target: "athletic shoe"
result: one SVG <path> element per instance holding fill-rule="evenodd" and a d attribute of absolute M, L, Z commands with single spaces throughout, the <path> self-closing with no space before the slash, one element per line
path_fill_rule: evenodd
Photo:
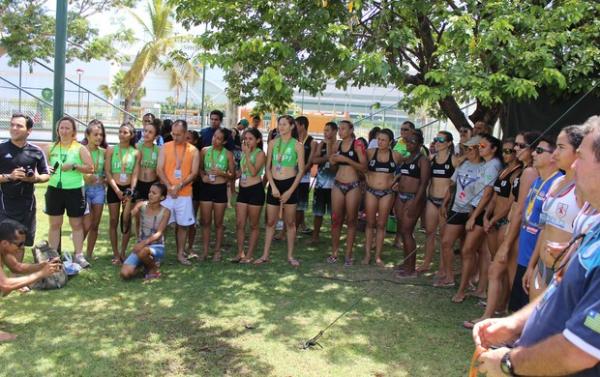
<path fill-rule="evenodd" d="M 77 254 L 73 260 L 73 262 L 79 264 L 82 268 L 86 268 L 90 267 L 90 265 L 81 253 L 78 256 Z"/>

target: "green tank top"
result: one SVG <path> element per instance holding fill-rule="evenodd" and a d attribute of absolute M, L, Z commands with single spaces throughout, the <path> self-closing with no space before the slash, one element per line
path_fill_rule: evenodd
<path fill-rule="evenodd" d="M 401 137 L 402 138 L 399 138 L 396 144 L 393 149 L 395 152 L 399 153 L 402 157 L 406 157 L 410 156 L 410 152 L 407 149 L 405 140 Z"/>
<path fill-rule="evenodd" d="M 90 152 L 94 166 L 94 172 L 97 176 L 102 177 L 106 174 L 104 174 L 105 156 L 105 150 L 99 148 L 95 150 Z"/>
<path fill-rule="evenodd" d="M 242 154 L 240 165 L 242 168 L 242 173 L 246 176 L 251 176 L 251 174 L 249 170 L 246 166 L 246 155 Z M 255 149 L 250 155 L 250 162 L 254 165 L 256 165 L 256 158 L 259 151 L 259 150 L 260 149 L 256 148 Z M 264 164 L 263 166 L 257 174 L 256 176 L 262 176 L 264 173 Z"/>
<path fill-rule="evenodd" d="M 158 157 L 159 153 L 159 146 L 155 145 L 151 148 L 144 146 L 143 143 L 138 144 L 138 149 L 142 154 L 141 160 L 140 164 L 142 168 L 155 169 L 157 168 Z"/>
<path fill-rule="evenodd" d="M 291 138 L 284 144 L 281 138 L 276 138 L 272 158 L 272 165 L 279 167 L 289 167 L 293 168 L 297 167 L 298 156 L 295 147 L 298 140 L 294 138 Z"/>
<path fill-rule="evenodd" d="M 51 175 L 49 182 L 49 186 L 66 189 L 76 189 L 84 186 L 84 181 L 83 174 L 77 170 L 62 171 L 61 167 L 64 164 L 75 164 L 81 167 L 82 163 L 80 155 L 80 150 L 83 146 L 74 140 L 68 148 L 63 147 L 60 143 L 55 143 L 50 150 L 49 162 L 51 167 L 54 167 L 58 161 L 59 167 L 55 173 Z"/>
<path fill-rule="evenodd" d="M 122 168 L 124 165 L 124 172 L 130 175 L 132 174 L 134 169 L 136 160 L 135 155 L 135 148 L 130 146 L 122 151 L 119 145 L 116 145 L 113 150 L 112 156 L 111 167 L 111 172 L 114 174 L 118 174 L 122 173 Z"/>
<path fill-rule="evenodd" d="M 227 149 L 223 148 L 220 152 L 215 151 L 211 145 L 207 150 L 204 159 L 204 167 L 206 171 L 216 168 L 222 171 L 226 171 L 228 167 Z"/>

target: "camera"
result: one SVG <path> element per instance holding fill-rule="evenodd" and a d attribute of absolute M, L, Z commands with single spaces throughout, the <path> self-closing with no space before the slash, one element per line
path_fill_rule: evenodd
<path fill-rule="evenodd" d="M 131 188 L 127 188 L 123 193 L 124 196 L 128 197 L 132 197 L 134 193 L 132 189 L 131 191 Z"/>
<path fill-rule="evenodd" d="M 60 164 L 58 161 L 54 164 L 52 174 L 56 173 L 58 170 L 60 166 Z"/>
<path fill-rule="evenodd" d="M 26 177 L 30 178 L 34 176 L 34 171 L 32 167 L 30 166 L 26 166 L 24 170 L 25 170 L 25 173 Z"/>

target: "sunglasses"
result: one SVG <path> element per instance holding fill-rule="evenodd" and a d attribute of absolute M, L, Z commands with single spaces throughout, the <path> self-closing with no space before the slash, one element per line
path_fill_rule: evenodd
<path fill-rule="evenodd" d="M 480 149 L 484 149 L 488 146 L 482 143 L 480 143 L 479 146 Z"/>
<path fill-rule="evenodd" d="M 506 148 L 502 150 L 503 154 L 509 155 L 514 153 L 515 151 L 515 150 L 510 148 Z"/>
<path fill-rule="evenodd" d="M 553 153 L 553 150 L 545 149 L 541 147 L 537 146 L 534 150 L 536 153 L 537 154 L 541 154 L 545 152 L 549 153 Z"/>
<path fill-rule="evenodd" d="M 446 139 L 443 137 L 434 137 L 433 141 L 435 142 L 442 143 L 446 142 Z"/>
<path fill-rule="evenodd" d="M 399 130 L 404 131 L 410 131 L 410 128 L 402 128 Z"/>
<path fill-rule="evenodd" d="M 529 148 L 529 145 L 524 143 L 515 143 L 515 147 L 519 147 L 521 149 L 525 149 Z"/>

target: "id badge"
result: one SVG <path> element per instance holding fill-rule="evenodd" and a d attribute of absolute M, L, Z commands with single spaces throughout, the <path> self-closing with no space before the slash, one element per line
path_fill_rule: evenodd
<path fill-rule="evenodd" d="M 127 174 L 125 173 L 121 173 L 119 176 L 119 177 L 120 182 L 124 182 L 123 183 L 127 182 Z"/>
<path fill-rule="evenodd" d="M 245 183 L 247 179 L 247 176 L 244 174 L 242 174 L 240 180 Z"/>
<path fill-rule="evenodd" d="M 279 174 L 282 170 L 282 166 L 280 165 L 276 165 L 276 170 Z"/>
<path fill-rule="evenodd" d="M 181 169 L 176 169 L 174 172 L 174 178 L 176 179 L 180 179 L 182 178 L 182 174 Z"/>
<path fill-rule="evenodd" d="M 212 174 L 207 175 L 209 176 L 209 180 L 212 182 L 214 182 L 216 179 L 216 175 Z"/>

